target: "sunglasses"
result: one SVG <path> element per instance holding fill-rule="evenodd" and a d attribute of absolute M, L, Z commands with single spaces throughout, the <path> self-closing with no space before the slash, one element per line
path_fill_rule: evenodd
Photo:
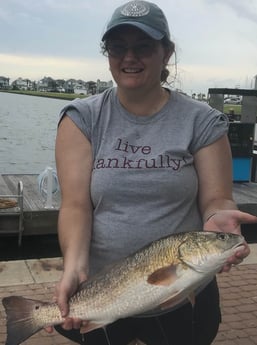
<path fill-rule="evenodd" d="M 139 58 L 144 58 L 152 56 L 156 49 L 156 43 L 153 41 L 149 41 L 145 42 L 141 42 L 133 45 L 127 45 L 123 43 L 119 42 L 108 42 L 106 45 L 106 52 L 108 56 L 115 58 L 122 58 L 127 54 L 129 50 L 132 51 L 135 56 Z"/>

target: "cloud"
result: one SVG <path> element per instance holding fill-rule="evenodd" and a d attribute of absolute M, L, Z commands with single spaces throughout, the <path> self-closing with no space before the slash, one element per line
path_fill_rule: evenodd
<path fill-rule="evenodd" d="M 111 77 L 106 60 L 100 53 L 100 39 L 107 22 L 115 8 L 127 0 L 101 0 L 97 2 L 90 0 L 6 0 L 0 0 L 0 39 L 1 43 L 0 62 L 0 75 L 15 78 L 21 77 L 37 80 L 45 76 L 51 76 L 55 78 L 72 78 L 88 80 L 93 79 L 110 80 Z M 179 0 L 155 0 L 154 2 L 163 9 L 167 17 L 172 35 L 177 47 L 178 65 L 178 77 L 177 86 L 188 90 L 196 89 L 203 92 L 214 84 L 218 87 L 227 83 L 231 88 L 240 83 L 244 87 L 244 80 L 257 74 L 257 31 L 256 27 L 257 19 L 257 0 Z"/>
<path fill-rule="evenodd" d="M 216 3 L 227 7 L 235 12 L 238 16 L 239 17 L 246 19 L 257 25 L 257 2 L 254 0 L 249 0 L 245 1 L 241 0 L 207 0 L 208 3 L 212 5 Z"/>
<path fill-rule="evenodd" d="M 49 76 L 56 79 L 60 78 L 67 79 L 71 78 L 87 80 L 94 80 L 98 79 L 105 80 L 110 80 L 111 76 L 108 67 L 107 61 L 102 56 L 98 59 L 71 59 L 59 57 L 41 56 L 29 56 L 0 54 L 0 65 L 2 70 L 13 71 L 4 76 L 15 80 L 17 77 L 28 78 L 32 80 L 38 80 L 45 76 Z"/>
<path fill-rule="evenodd" d="M 96 14 L 94 2 L 83 0 L 65 0 L 61 1 L 51 0 L 43 0 L 39 1 L 29 0 L 24 1 L 18 0 L 9 0 L 3 2 L 0 0 L 0 31 L 1 53 L 10 54 L 36 54 L 57 56 L 62 54 L 69 57 L 86 56 L 91 58 L 99 53 L 100 49 L 99 46 L 101 34 L 104 26 L 104 21 L 100 18 L 104 13 L 104 7 L 100 7 Z"/>
<path fill-rule="evenodd" d="M 212 87 L 220 87 L 233 88 L 237 87 L 246 88 L 253 88 L 253 80 L 254 74 L 252 69 L 248 70 L 247 66 L 243 69 L 238 68 L 238 66 L 229 69 L 226 65 L 215 65 L 211 63 L 203 65 L 204 64 L 196 64 L 184 63 L 178 66 L 178 70 L 177 77 L 174 84 L 175 88 L 181 89 L 190 94 L 196 90 L 200 92 L 207 93 L 208 89 Z"/>
<path fill-rule="evenodd" d="M 12 21 L 11 17 L 10 12 L 9 14 L 7 10 L 6 12 L 6 9 L 0 7 L 0 22 L 5 23 L 11 23 L 11 19 Z"/>

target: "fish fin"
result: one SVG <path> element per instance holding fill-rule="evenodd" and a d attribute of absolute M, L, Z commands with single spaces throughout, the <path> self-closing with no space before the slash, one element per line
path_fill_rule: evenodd
<path fill-rule="evenodd" d="M 170 298 L 164 302 L 160 305 L 161 310 L 165 310 L 175 306 L 176 305 L 182 302 L 187 299 L 188 299 L 192 306 L 193 308 L 195 304 L 195 296 L 194 292 L 190 293 L 186 298 L 184 295 L 182 296 L 177 292 Z"/>
<path fill-rule="evenodd" d="M 147 282 L 150 284 L 154 285 L 158 285 L 167 286 L 171 284 L 175 281 L 177 280 L 176 267 L 177 266 L 171 265 L 159 269 L 155 271 L 150 275 L 148 277 Z"/>
<path fill-rule="evenodd" d="M 82 325 L 80 328 L 80 333 L 82 333 L 80 334 L 87 333 L 96 329 L 101 328 L 105 326 L 104 324 L 101 324 L 90 322 L 89 321 L 86 325 Z"/>
<path fill-rule="evenodd" d="M 175 306 L 176 305 L 180 303 L 184 300 L 185 300 L 185 297 L 181 297 L 181 294 L 180 296 L 178 291 L 177 293 L 176 293 L 171 297 L 167 300 L 161 304 L 160 305 L 161 310 L 165 310 Z"/>
<path fill-rule="evenodd" d="M 43 328 L 44 325 L 40 325 L 34 320 L 33 315 L 33 311 L 46 303 L 30 299 L 28 299 L 18 296 L 11 296 L 1 299 L 6 312 L 7 320 L 7 339 L 5 345 L 17 345 L 19 344 Z"/>
<path fill-rule="evenodd" d="M 191 292 L 188 297 L 189 302 L 191 303 L 192 307 L 194 307 L 195 303 L 195 296 L 194 292 Z"/>

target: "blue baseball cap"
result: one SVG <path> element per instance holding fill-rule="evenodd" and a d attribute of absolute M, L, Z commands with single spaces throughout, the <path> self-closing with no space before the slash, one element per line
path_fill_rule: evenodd
<path fill-rule="evenodd" d="M 103 34 L 102 41 L 105 41 L 110 32 L 116 28 L 123 25 L 130 25 L 134 26 L 138 28 L 144 32 L 152 38 L 156 40 L 160 40 L 165 36 L 170 40 L 170 35 L 168 23 L 166 18 L 162 10 L 155 4 L 150 2 L 137 0 L 133 0 L 117 8 L 114 12 L 107 26 L 105 33 Z"/>

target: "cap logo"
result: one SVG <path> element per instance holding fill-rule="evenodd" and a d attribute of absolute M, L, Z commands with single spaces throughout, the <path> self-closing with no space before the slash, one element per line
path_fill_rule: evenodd
<path fill-rule="evenodd" d="M 148 4 L 143 1 L 132 1 L 127 4 L 121 9 L 121 14 L 125 16 L 132 17 L 138 17 L 145 16 L 150 12 L 150 8 Z"/>

